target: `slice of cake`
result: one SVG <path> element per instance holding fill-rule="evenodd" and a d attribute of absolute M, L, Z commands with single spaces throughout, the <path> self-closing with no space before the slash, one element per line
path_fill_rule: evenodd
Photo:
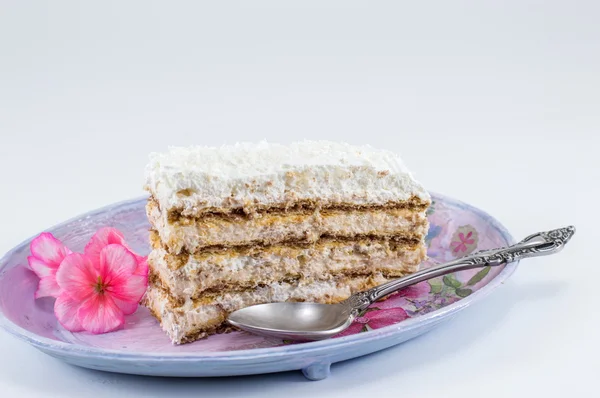
<path fill-rule="evenodd" d="M 415 181 L 398 156 L 390 152 L 330 142 L 299 142 L 287 146 L 263 143 L 210 148 L 206 147 L 174 148 L 163 154 L 153 154 L 146 170 L 146 187 L 151 195 L 146 209 L 151 224 L 150 285 L 144 301 L 175 344 L 189 342 L 227 329 L 225 322 L 228 313 L 252 304 L 287 300 L 332 303 L 344 300 L 351 294 L 416 271 L 426 255 L 424 240 L 428 227 L 425 213 L 431 199 L 423 187 Z"/>

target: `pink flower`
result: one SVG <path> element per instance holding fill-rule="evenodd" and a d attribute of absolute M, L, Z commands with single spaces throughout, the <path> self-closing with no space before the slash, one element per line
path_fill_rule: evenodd
<path fill-rule="evenodd" d="M 56 273 L 61 263 L 65 257 L 72 252 L 50 233 L 42 233 L 31 242 L 30 246 L 31 254 L 28 258 L 29 266 L 40 279 L 37 291 L 36 290 L 34 298 L 49 297 L 58 297 L 60 294 L 60 288 L 56 281 Z"/>
<path fill-rule="evenodd" d="M 473 233 L 471 230 L 465 237 L 465 234 L 461 232 L 458 236 L 460 241 L 454 241 L 451 243 L 451 247 L 453 247 L 453 253 L 464 252 L 468 251 L 467 245 L 471 245 L 471 244 L 475 243 L 475 241 L 472 237 Z"/>
<path fill-rule="evenodd" d="M 146 277 L 136 273 L 139 267 L 138 259 L 125 246 L 118 244 L 108 244 L 99 251 L 97 256 L 77 253 L 69 254 L 62 262 L 56 274 L 56 280 L 62 291 L 55 303 L 54 311 L 60 323 L 67 329 L 74 332 L 84 330 L 95 334 L 104 333 L 117 329 L 124 324 L 124 315 L 129 315 L 136 311 L 139 301 L 145 292 L 148 284 Z"/>
<path fill-rule="evenodd" d="M 422 297 L 428 294 L 431 290 L 430 285 L 426 282 L 421 282 L 414 285 L 408 287 L 401 290 L 397 293 L 396 297 L 400 298 L 401 297 L 413 299 L 417 299 Z"/>
<path fill-rule="evenodd" d="M 126 243 L 123 234 L 117 229 L 109 227 L 104 227 L 106 228 L 99 229 L 92 237 L 84 250 L 85 255 L 91 259 L 95 264 L 99 263 L 100 254 L 103 248 L 112 244 L 117 244 L 123 246 L 135 256 L 137 264 L 135 274 L 144 276 L 148 276 L 148 265 L 146 257 L 140 256 L 133 252 Z"/>
<path fill-rule="evenodd" d="M 382 301 L 376 302 L 373 306 L 379 309 L 390 309 L 394 308 L 403 307 L 408 303 L 405 299 L 422 299 L 427 297 L 431 289 L 429 283 L 425 281 L 408 287 L 403 289 L 397 293 L 390 295 L 387 299 Z"/>
<path fill-rule="evenodd" d="M 337 335 L 336 337 L 341 337 L 358 333 L 367 325 L 372 329 L 377 329 L 397 323 L 408 318 L 408 315 L 404 309 L 400 308 L 391 308 L 388 309 L 368 311 L 361 317 L 356 318 L 349 328 Z"/>

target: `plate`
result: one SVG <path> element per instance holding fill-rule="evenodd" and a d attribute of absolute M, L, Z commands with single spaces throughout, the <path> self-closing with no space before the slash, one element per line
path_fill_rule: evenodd
<path fill-rule="evenodd" d="M 297 343 L 252 335 L 244 332 L 215 335 L 193 343 L 178 346 L 172 345 L 154 318 L 142 307 L 127 318 L 123 330 L 101 335 L 68 332 L 59 325 L 53 313 L 53 298 L 33 299 L 38 277 L 26 266 L 30 240 L 26 240 L 0 259 L 0 325 L 9 332 L 47 354 L 74 365 L 105 371 L 142 375 L 192 377 L 244 375 L 299 370 L 309 379 L 318 380 L 328 376 L 331 364 L 372 353 L 409 340 L 432 329 L 491 292 L 512 274 L 518 264 L 460 272 L 418 284 L 373 305 L 358 317 L 351 327 L 341 335 L 324 341 Z M 426 239 L 429 259 L 425 266 L 454 259 L 472 252 L 515 243 L 502 225 L 489 215 L 465 203 L 432 193 L 433 204 L 428 212 L 430 229 Z M 120 203 L 82 215 L 48 230 L 73 250 L 81 251 L 92 234 L 100 227 L 111 226 L 120 229 L 133 249 L 139 253 L 149 253 L 149 228 L 144 209 L 146 198 Z"/>

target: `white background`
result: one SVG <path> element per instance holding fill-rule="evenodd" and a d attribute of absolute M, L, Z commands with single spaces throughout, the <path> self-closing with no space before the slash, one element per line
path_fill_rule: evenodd
<path fill-rule="evenodd" d="M 309 397 L 480 397 L 593 395 L 600 367 L 598 212 L 600 105 L 600 7 L 598 1 L 431 1 L 391 2 L 323 1 L 184 2 L 171 1 L 31 2 L 2 0 L 0 10 L 0 253 L 57 222 L 106 204 L 142 195 L 143 171 L 149 151 L 162 151 L 169 145 L 218 144 L 265 139 L 282 142 L 319 138 L 369 144 L 398 151 L 415 174 L 429 189 L 467 201 L 499 218 L 517 239 L 536 231 L 574 223 L 579 229 L 574 239 L 560 255 L 525 261 L 511 279 L 493 295 L 427 335 L 387 351 L 333 366 L 329 380 L 307 383 L 300 372 L 229 379 L 161 379 L 108 374 L 71 367 L 41 353 L 4 333 L 0 333 L 0 396 L 48 397 L 263 396 Z"/>

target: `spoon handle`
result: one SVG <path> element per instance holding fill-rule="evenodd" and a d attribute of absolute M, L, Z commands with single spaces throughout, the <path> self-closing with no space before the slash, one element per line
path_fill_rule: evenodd
<path fill-rule="evenodd" d="M 488 266 L 497 266 L 526 258 L 553 254 L 560 251 L 575 233 L 575 227 L 569 225 L 568 227 L 532 234 L 521 241 L 511 246 L 488 250 L 480 251 L 453 261 L 438 265 L 380 285 L 366 291 L 356 293 L 348 298 L 344 303 L 354 315 L 365 309 L 374 302 L 390 294 L 409 286 L 432 278 L 459 271 Z"/>

